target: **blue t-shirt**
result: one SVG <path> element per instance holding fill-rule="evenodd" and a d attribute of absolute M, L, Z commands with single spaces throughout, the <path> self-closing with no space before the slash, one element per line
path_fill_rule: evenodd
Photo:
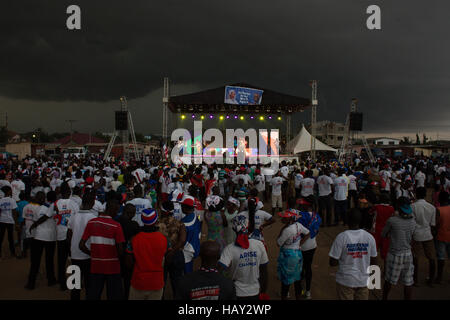
<path fill-rule="evenodd" d="M 19 224 L 23 222 L 24 221 L 23 214 L 23 209 L 29 202 L 24 200 L 20 200 L 22 201 L 17 202 L 17 210 L 19 215 L 18 216 L 18 222 Z"/>

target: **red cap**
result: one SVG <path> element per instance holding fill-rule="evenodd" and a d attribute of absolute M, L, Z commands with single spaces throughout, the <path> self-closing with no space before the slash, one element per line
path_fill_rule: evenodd
<path fill-rule="evenodd" d="M 193 199 L 189 197 L 189 198 L 184 199 L 182 202 L 182 204 L 187 206 L 194 207 L 194 199 Z"/>
<path fill-rule="evenodd" d="M 298 199 L 297 200 L 297 204 L 304 205 L 311 205 L 311 203 L 302 198 Z"/>
<path fill-rule="evenodd" d="M 87 185 L 88 184 L 92 184 L 94 182 L 94 178 L 92 177 L 87 177 L 86 180 Z"/>
<path fill-rule="evenodd" d="M 290 210 L 284 210 L 286 211 L 279 212 L 278 215 L 283 218 L 289 218 L 293 217 L 297 215 L 296 213 Z"/>

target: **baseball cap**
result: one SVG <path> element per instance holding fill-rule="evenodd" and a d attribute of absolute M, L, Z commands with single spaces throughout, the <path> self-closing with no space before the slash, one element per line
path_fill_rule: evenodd
<path fill-rule="evenodd" d="M 228 202 L 232 203 L 238 207 L 240 206 L 240 204 L 239 200 L 230 196 L 228 199 Z"/>
<path fill-rule="evenodd" d="M 194 207 L 195 203 L 194 198 L 190 196 L 186 196 L 184 200 L 183 200 L 181 204 L 191 207 Z"/>
<path fill-rule="evenodd" d="M 299 198 L 301 199 L 297 199 L 297 204 L 304 205 L 310 205 L 312 204 L 305 199 L 303 198 Z"/>
<path fill-rule="evenodd" d="M 152 208 L 148 208 L 143 210 L 141 215 L 141 219 L 144 225 L 153 225 L 157 220 L 158 216 L 156 210 Z"/>

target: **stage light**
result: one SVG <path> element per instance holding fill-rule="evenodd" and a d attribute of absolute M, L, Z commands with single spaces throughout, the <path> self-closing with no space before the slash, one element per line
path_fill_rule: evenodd
<path fill-rule="evenodd" d="M 254 116 L 249 117 L 252 119 L 254 119 Z"/>
<path fill-rule="evenodd" d="M 234 119 L 238 119 L 238 116 L 236 115 L 235 114 Z"/>
<path fill-rule="evenodd" d="M 244 116 L 240 116 L 240 120 L 244 120 Z"/>
<path fill-rule="evenodd" d="M 267 117 L 271 120 L 272 118 L 272 116 Z"/>
<path fill-rule="evenodd" d="M 192 118 L 195 118 L 195 116 L 196 115 L 192 114 Z"/>
<path fill-rule="evenodd" d="M 205 117 L 203 116 L 205 115 L 201 115 L 201 120 L 204 120 Z"/>
<path fill-rule="evenodd" d="M 264 120 L 264 116 L 260 116 L 259 120 L 260 118 L 260 120 Z"/>
<path fill-rule="evenodd" d="M 212 119 L 213 119 L 213 115 L 210 115 L 209 118 Z"/>
<path fill-rule="evenodd" d="M 230 119 L 230 116 L 228 115 L 227 114 L 226 119 Z"/>
<path fill-rule="evenodd" d="M 282 117 L 280 116 L 279 115 L 278 120 L 282 120 Z"/>
<path fill-rule="evenodd" d="M 181 119 L 185 119 L 187 117 L 185 115 L 181 115 Z"/>
<path fill-rule="evenodd" d="M 223 120 L 224 118 L 225 117 L 221 115 L 219 118 L 221 119 L 219 120 Z"/>

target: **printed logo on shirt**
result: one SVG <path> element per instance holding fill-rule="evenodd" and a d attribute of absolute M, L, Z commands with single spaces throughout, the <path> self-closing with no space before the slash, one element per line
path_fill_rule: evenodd
<path fill-rule="evenodd" d="M 249 266 L 256 266 L 257 263 L 255 258 L 257 257 L 257 252 L 255 251 L 251 251 L 249 252 L 245 252 L 240 254 L 240 260 L 243 261 L 239 263 L 237 267 L 241 268 Z"/>
<path fill-rule="evenodd" d="M 368 248 L 369 244 L 367 243 L 356 243 L 352 244 L 348 244 L 346 245 L 347 249 L 347 255 L 351 255 L 354 259 L 357 258 L 362 258 L 363 256 L 368 254 Z"/>
<path fill-rule="evenodd" d="M 193 300 L 217 300 L 219 299 L 220 289 L 218 285 L 217 286 L 213 286 L 195 289 L 190 292 L 190 298 Z"/>

